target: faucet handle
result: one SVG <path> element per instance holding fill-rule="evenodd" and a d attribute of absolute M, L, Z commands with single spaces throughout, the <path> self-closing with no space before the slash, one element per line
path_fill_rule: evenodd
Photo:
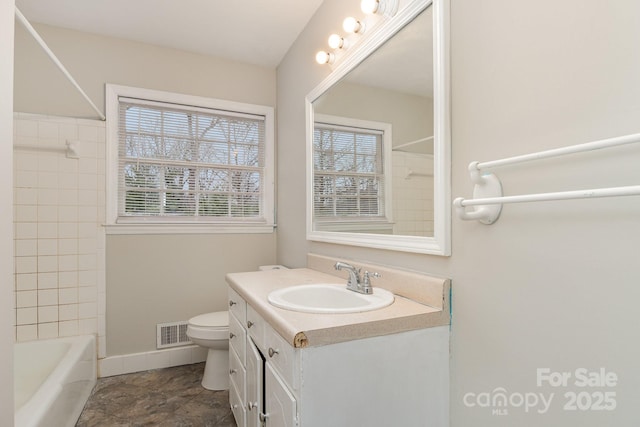
<path fill-rule="evenodd" d="M 363 285 L 366 287 L 370 286 L 371 280 L 370 282 L 370 277 L 373 277 L 378 278 L 383 276 L 379 273 L 375 272 L 370 272 L 365 270 L 363 278 Z"/>

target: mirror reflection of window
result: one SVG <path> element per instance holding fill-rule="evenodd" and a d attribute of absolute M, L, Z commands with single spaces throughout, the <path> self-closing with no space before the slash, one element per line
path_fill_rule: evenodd
<path fill-rule="evenodd" d="M 352 130 L 318 124 L 314 133 L 315 195 L 314 212 L 320 216 L 327 216 L 339 218 L 380 217 L 384 203 L 384 191 L 381 149 L 381 136 L 373 130 Z"/>
<path fill-rule="evenodd" d="M 375 231 L 381 233 L 392 231 L 391 204 L 390 173 L 388 161 L 391 129 L 390 125 L 386 123 L 366 122 L 342 117 L 319 116 L 314 126 L 313 149 L 314 174 L 313 195 L 313 208 L 316 226 L 325 230 L 359 232 L 370 232 Z"/>

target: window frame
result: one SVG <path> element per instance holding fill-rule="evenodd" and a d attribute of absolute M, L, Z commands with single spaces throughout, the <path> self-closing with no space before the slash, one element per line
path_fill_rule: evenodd
<path fill-rule="evenodd" d="M 221 233 L 273 233 L 275 226 L 275 192 L 274 107 L 244 103 L 162 91 L 117 85 L 107 83 L 105 93 L 106 113 L 106 234 L 186 234 Z M 203 217 L 198 221 L 179 221 L 181 219 L 151 216 L 127 217 L 122 221 L 118 221 L 119 185 L 118 159 L 119 133 L 119 106 L 121 97 L 165 104 L 192 107 L 194 111 L 204 108 L 264 116 L 264 172 L 261 204 L 263 208 L 263 214 L 260 220 L 249 219 L 245 221 Z"/>
<path fill-rule="evenodd" d="M 382 157 L 384 184 L 384 218 L 363 216 L 350 218 L 325 216 L 320 217 L 315 215 L 315 197 L 314 186 L 311 187 L 311 197 L 313 221 L 320 231 L 355 231 L 359 232 L 375 230 L 378 234 L 385 231 L 392 231 L 393 227 L 392 184 L 392 123 L 382 122 L 358 119 L 347 117 L 316 113 L 314 117 L 314 129 L 316 122 L 331 126 L 350 128 L 359 128 L 381 133 Z M 312 161 L 313 176 L 315 176 L 315 167 Z"/>

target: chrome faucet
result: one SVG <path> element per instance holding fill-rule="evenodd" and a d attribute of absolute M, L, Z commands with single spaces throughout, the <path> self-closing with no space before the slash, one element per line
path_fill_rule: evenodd
<path fill-rule="evenodd" d="M 349 273 L 349 278 L 347 284 L 347 289 L 360 293 L 367 294 L 373 294 L 373 289 L 370 280 L 370 276 L 376 277 L 380 277 L 380 273 L 372 273 L 365 271 L 362 280 L 360 274 L 361 269 L 357 268 L 350 264 L 338 261 L 333 267 L 337 270 L 346 269 Z"/>

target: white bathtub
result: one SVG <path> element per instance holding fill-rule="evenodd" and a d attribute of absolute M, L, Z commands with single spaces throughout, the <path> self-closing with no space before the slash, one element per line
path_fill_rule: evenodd
<path fill-rule="evenodd" d="M 96 351 L 95 336 L 89 335 L 18 343 L 14 345 L 14 367 L 15 427 L 55 426 L 59 427 L 74 426 L 96 382 L 97 375 L 96 366 Z"/>

